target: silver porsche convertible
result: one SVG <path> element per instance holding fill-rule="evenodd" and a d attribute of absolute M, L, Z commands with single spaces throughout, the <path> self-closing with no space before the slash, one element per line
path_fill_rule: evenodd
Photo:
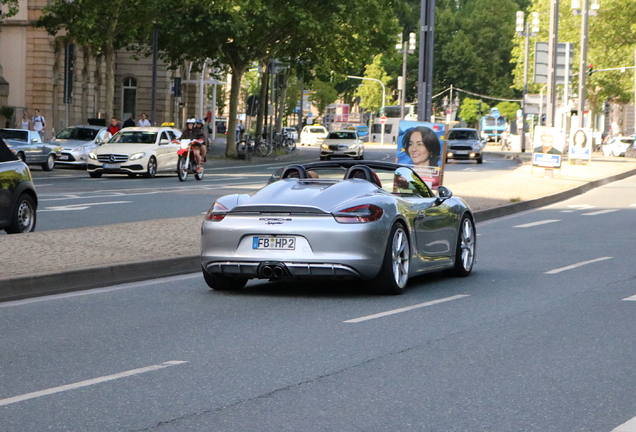
<path fill-rule="evenodd" d="M 443 270 L 454 276 L 469 276 L 475 263 L 476 240 L 475 222 L 471 210 L 463 200 L 453 196 L 448 188 L 440 186 L 436 195 L 412 169 L 398 164 L 373 161 L 326 161 L 300 165 L 290 165 L 274 173 L 267 186 L 252 193 L 227 195 L 220 198 L 209 209 L 202 227 L 202 268 L 205 281 L 214 290 L 237 290 L 243 288 L 249 279 L 355 279 L 364 281 L 373 292 L 383 294 L 402 294 L 410 277 L 429 272 Z"/>

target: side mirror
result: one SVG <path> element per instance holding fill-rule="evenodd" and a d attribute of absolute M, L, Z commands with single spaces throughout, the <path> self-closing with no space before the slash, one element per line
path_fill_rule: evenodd
<path fill-rule="evenodd" d="M 452 197 L 452 191 L 448 188 L 447 187 L 443 185 L 438 187 L 437 191 L 438 195 L 435 202 L 435 205 L 439 205 L 445 201 Z"/>

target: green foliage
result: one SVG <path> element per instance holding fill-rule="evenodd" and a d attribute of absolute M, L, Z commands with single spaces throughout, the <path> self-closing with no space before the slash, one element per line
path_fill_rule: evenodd
<path fill-rule="evenodd" d="M 501 102 L 495 107 L 497 107 L 502 117 L 505 117 L 510 123 L 516 119 L 517 112 L 520 108 L 520 104 L 515 102 Z"/>
<path fill-rule="evenodd" d="M 360 105 L 366 109 L 374 112 L 379 111 L 382 106 L 382 95 L 383 93 L 382 86 L 378 81 L 362 80 L 355 94 L 361 98 Z M 364 77 L 379 80 L 386 86 L 391 78 L 386 72 L 382 66 L 382 54 L 378 54 L 373 58 L 373 62 L 367 65 L 365 69 Z M 391 104 L 391 99 L 388 90 L 385 95 L 386 100 L 385 105 L 387 106 Z"/>
<path fill-rule="evenodd" d="M 316 107 L 320 116 L 322 116 L 327 106 L 335 102 L 338 96 L 338 93 L 330 82 L 325 82 L 317 79 L 312 82 L 311 89 L 312 93 L 309 97 L 309 99 Z"/>
<path fill-rule="evenodd" d="M 3 5 L 7 7 L 7 11 L 4 15 L 7 17 L 9 17 L 13 16 L 18 13 L 19 9 L 19 0 L 0 0 L 0 5 Z"/>
<path fill-rule="evenodd" d="M 479 100 L 467 97 L 462 102 L 459 108 L 459 117 L 474 128 L 481 117 L 479 113 Z M 487 114 L 490 108 L 487 103 L 482 101 L 481 108 L 483 115 Z"/>
<path fill-rule="evenodd" d="M 438 0 L 437 5 L 435 43 L 435 54 L 433 93 L 441 91 L 452 84 L 460 88 L 477 93 L 492 96 L 507 98 L 514 96 L 511 73 L 514 65 L 510 63 L 513 44 L 512 40 L 515 30 L 515 14 L 519 7 L 515 0 L 467 0 L 459 2 L 454 0 Z"/>
<path fill-rule="evenodd" d="M 636 46 L 636 10 L 633 0 L 602 0 L 596 16 L 589 16 L 588 25 L 588 45 L 587 64 L 593 64 L 595 70 L 628 66 L 633 66 Z M 586 97 L 593 110 L 597 111 L 604 101 L 608 99 L 625 102 L 633 101 L 634 87 L 633 73 L 616 71 L 598 72 L 586 78 L 587 93 Z M 581 17 L 573 15 L 568 3 L 560 6 L 559 31 L 559 42 L 571 42 L 575 44 L 573 63 L 573 80 L 571 84 L 574 94 L 578 86 L 578 68 L 580 61 L 580 39 Z M 531 38 L 531 46 L 535 40 L 548 41 L 550 0 L 532 0 L 527 12 L 539 12 L 541 16 L 540 32 L 537 38 Z M 514 74 L 514 86 L 518 89 L 523 88 L 524 38 L 516 36 L 512 62 L 516 63 Z M 532 48 L 530 49 L 529 70 L 529 93 L 538 93 L 543 84 L 532 84 L 533 71 Z"/>

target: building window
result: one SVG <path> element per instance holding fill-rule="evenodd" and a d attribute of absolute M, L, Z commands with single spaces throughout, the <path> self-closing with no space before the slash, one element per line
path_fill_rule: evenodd
<path fill-rule="evenodd" d="M 122 120 L 127 120 L 131 114 L 135 119 L 136 107 L 136 103 L 137 81 L 134 77 L 127 77 L 123 79 L 122 92 Z"/>

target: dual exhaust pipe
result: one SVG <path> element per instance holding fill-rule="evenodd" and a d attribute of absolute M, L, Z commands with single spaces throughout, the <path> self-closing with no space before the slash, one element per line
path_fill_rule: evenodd
<path fill-rule="evenodd" d="M 284 277 L 288 275 L 287 267 L 282 263 L 267 262 L 259 264 L 258 273 L 261 278 L 274 279 L 279 279 Z"/>

